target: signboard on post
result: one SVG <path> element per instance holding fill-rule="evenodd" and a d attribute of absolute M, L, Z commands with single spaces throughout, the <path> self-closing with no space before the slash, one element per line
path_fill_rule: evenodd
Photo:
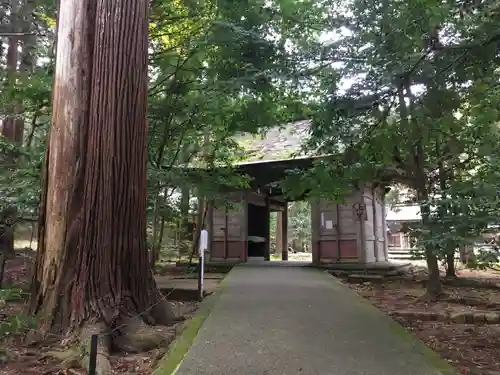
<path fill-rule="evenodd" d="M 202 301 L 204 294 L 203 290 L 204 272 L 204 254 L 208 247 L 208 231 L 204 229 L 200 231 L 199 244 L 199 255 L 198 260 L 199 258 L 198 277 L 198 290 L 199 300 Z"/>

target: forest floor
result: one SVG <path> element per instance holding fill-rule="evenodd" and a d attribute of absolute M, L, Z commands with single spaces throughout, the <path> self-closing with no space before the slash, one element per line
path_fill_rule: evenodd
<path fill-rule="evenodd" d="M 26 305 L 26 298 L 18 297 L 6 302 L 0 294 L 0 375 L 60 375 L 64 374 L 85 375 L 85 371 L 71 364 L 61 366 L 61 354 L 54 357 L 54 353 L 64 353 L 64 337 L 50 337 L 42 343 L 33 344 L 29 343 L 30 331 L 27 327 L 30 323 L 28 319 L 23 317 Z M 161 348 L 149 352 L 137 354 L 118 353 L 111 356 L 111 362 L 114 374 L 150 375 L 167 350 L 168 344 L 172 342 L 181 329 L 183 323 L 178 323 L 168 327 L 156 327 L 165 337 L 165 345 Z M 27 291 L 30 283 L 34 252 L 30 250 L 17 252 L 17 258 L 7 262 L 6 273 L 4 288 Z M 199 303 L 194 301 L 179 301 L 171 300 L 170 302 L 176 315 L 182 315 L 189 319 L 198 311 Z M 165 287 L 169 278 L 169 270 L 162 269 L 162 283 L 159 287 Z M 172 270 L 172 279 L 182 279 L 182 271 Z M 215 282 L 211 280 L 211 286 L 214 287 Z"/>
<path fill-rule="evenodd" d="M 461 279 L 471 280 L 481 286 L 452 286 L 444 285 L 445 299 L 435 302 L 424 301 L 421 297 L 425 291 L 424 283 L 413 278 L 386 280 L 360 281 L 344 278 L 343 281 L 378 308 L 390 315 L 401 324 L 416 335 L 451 364 L 459 370 L 461 375 L 500 375 L 500 273 L 496 272 L 460 270 L 457 276 Z"/>

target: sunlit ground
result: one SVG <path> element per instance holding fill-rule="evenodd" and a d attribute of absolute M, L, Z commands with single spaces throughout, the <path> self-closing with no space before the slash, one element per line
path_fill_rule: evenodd
<path fill-rule="evenodd" d="M 22 239 L 24 240 L 15 240 L 14 243 L 14 248 L 17 249 L 31 248 L 34 250 L 38 249 L 37 248 L 37 240 L 31 240 L 33 241 Z"/>
<path fill-rule="evenodd" d="M 15 241 L 14 246 L 17 249 L 32 248 L 30 249 L 37 250 L 37 240 L 35 239 L 33 240 L 21 239 Z M 305 253 L 295 253 L 289 252 L 289 261 L 306 262 L 312 262 L 312 254 L 304 252 Z M 427 268 L 425 260 L 411 260 L 407 259 L 403 260 L 399 259 L 393 259 L 389 258 L 390 262 L 401 265 L 410 263 L 415 266 Z M 179 257 L 173 254 L 169 258 L 168 255 L 166 261 L 176 261 L 183 260 L 187 261 L 189 257 Z M 271 254 L 271 261 L 281 261 L 281 255 Z M 456 264 L 458 271 L 463 270 L 465 267 L 458 261 Z M 500 263 L 494 267 L 500 269 Z M 491 272 L 499 271 L 493 270 L 488 270 Z M 193 259 L 196 264 L 197 258 Z"/>
<path fill-rule="evenodd" d="M 312 254 L 310 253 L 295 253 L 289 252 L 288 257 L 288 261 L 289 261 L 312 262 Z M 281 261 L 281 255 L 278 255 L 272 254 L 270 260 L 273 261 Z"/>

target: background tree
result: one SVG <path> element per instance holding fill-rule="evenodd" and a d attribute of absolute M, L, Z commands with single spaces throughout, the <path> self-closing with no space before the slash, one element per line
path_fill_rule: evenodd
<path fill-rule="evenodd" d="M 483 199 L 475 199 L 473 204 L 464 202 L 473 193 L 464 186 L 474 186 L 475 169 L 490 164 L 496 157 L 498 111 L 489 106 L 496 102 L 498 57 L 496 46 L 498 35 L 493 25 L 499 16 L 495 5 L 481 4 L 458 6 L 454 3 L 386 3 L 368 4 L 362 0 L 348 3 L 342 2 L 343 12 L 329 16 L 328 27 L 333 38 L 324 42 L 311 43 L 308 47 L 311 55 L 317 56 L 314 92 L 321 100 L 320 110 L 315 113 L 309 148 L 323 152 L 343 154 L 335 163 L 318 165 L 311 176 L 297 176 L 302 182 L 312 188 L 313 194 L 341 200 L 346 186 L 378 179 L 383 175 L 385 179 L 408 186 L 414 192 L 422 213 L 422 223 L 416 233 L 425 255 L 430 273 L 426 297 L 437 298 L 441 293 L 438 260 L 451 257 L 459 244 L 458 231 L 470 241 L 485 224 Z M 499 219 L 496 204 L 488 203 L 489 223 Z M 487 179 L 491 185 L 485 190 L 496 189 L 495 176 Z M 327 185 L 326 180 L 333 180 L 336 186 Z M 464 222 L 465 215 L 477 215 Z M 494 169 L 486 167 L 492 174 Z"/>

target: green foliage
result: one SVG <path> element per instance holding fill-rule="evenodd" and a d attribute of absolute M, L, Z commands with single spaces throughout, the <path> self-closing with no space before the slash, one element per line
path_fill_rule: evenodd
<path fill-rule="evenodd" d="M 0 338 L 5 338 L 16 335 L 19 335 L 23 333 L 27 330 L 35 327 L 35 321 L 30 317 L 25 316 L 21 315 L 11 315 L 0 321 Z M 11 302 L 21 301 L 23 298 L 23 294 L 21 290 L 13 289 L 0 289 L 0 307 L 4 306 L 6 303 Z"/>
<path fill-rule="evenodd" d="M 495 3 L 460 5 L 454 2 L 404 1 L 368 3 L 361 0 L 272 0 L 234 1 L 152 0 L 150 18 L 149 145 L 149 216 L 154 227 L 161 217 L 168 217 L 169 223 L 178 223 L 186 213 L 179 206 L 180 188 L 213 199 L 226 186 L 245 187 L 248 181 L 227 171 L 218 173 L 203 171 L 206 166 L 228 166 L 249 156 L 244 143 L 239 144 L 235 137 L 245 133 L 256 135 L 277 124 L 309 117 L 314 122 L 305 146 L 309 152 L 334 155 L 308 172 L 291 171 L 285 185 L 290 196 L 301 196 L 307 191 L 309 196 L 341 201 L 361 182 L 381 181 L 408 187 L 422 209 L 423 223 L 413 229 L 426 254 L 442 258 L 454 248 L 472 242 L 489 225 L 500 221 L 498 194 L 500 190 L 499 63 L 497 52 L 499 10 Z M 22 107 L 25 129 L 22 146 L 0 139 L 0 158 L 16 163 L 0 170 L 0 208 L 15 204 L 23 215 L 33 215 L 38 202 L 40 174 L 50 116 L 55 11 L 53 3 L 39 0 L 33 13 L 36 36 L 34 64 L 24 78 L 10 81 L 7 67 L 0 64 L 2 114 L 13 115 L 16 105 Z M 298 236 L 306 236 L 308 224 L 304 206 L 298 205 L 293 224 Z M 197 172 L 185 172 L 184 166 L 199 167 Z"/>
<path fill-rule="evenodd" d="M 499 138 L 498 85 L 499 63 L 495 53 L 498 30 L 493 26 L 500 18 L 497 7 L 484 4 L 461 7 L 452 2 L 385 2 L 369 4 L 358 0 L 341 3 L 344 10 L 325 15 L 330 32 L 339 36 L 333 41 L 317 42 L 308 46 L 311 55 L 317 56 L 315 78 L 310 81 L 310 89 L 322 104 L 313 116 L 313 128 L 307 148 L 336 155 L 326 162 L 320 162 L 310 173 L 292 173 L 287 184 L 291 191 L 310 191 L 310 195 L 340 201 L 359 183 L 378 181 L 405 185 L 414 193 L 416 202 L 421 206 L 423 222 L 413 230 L 426 254 L 443 258 L 459 246 L 473 242 L 487 226 L 500 220 L 498 198 L 500 173 L 497 167 Z"/>
<path fill-rule="evenodd" d="M 19 315 L 14 315 L 6 317 L 6 319 L 0 322 L 0 337 L 4 338 L 21 335 L 27 331 L 36 327 L 36 323 L 35 319 L 27 316 Z"/>
<path fill-rule="evenodd" d="M 14 289 L 0 289 L 0 304 L 4 304 L 8 302 L 14 301 L 18 301 L 22 299 L 22 290 Z"/>
<path fill-rule="evenodd" d="M 485 270 L 491 268 L 497 269 L 498 270 L 497 266 L 500 261 L 500 252 L 497 246 L 494 247 L 486 248 L 479 248 L 477 255 L 467 264 L 468 268 Z"/>
<path fill-rule="evenodd" d="M 301 17 L 294 15 L 298 5 L 288 1 L 265 2 L 261 1 L 243 2 L 226 1 L 156 0 L 151 3 L 150 22 L 149 143 L 148 148 L 149 164 L 150 216 L 153 216 L 154 201 L 160 196 L 160 215 L 166 215 L 175 221 L 179 213 L 176 207 L 178 200 L 168 198 L 163 192 L 167 190 L 175 196 L 179 186 L 195 187 L 199 195 L 215 195 L 221 185 L 245 186 L 246 181 L 230 174 L 200 173 L 195 181 L 180 170 L 179 166 L 229 165 L 241 156 L 242 148 L 233 139 L 234 135 L 243 132 L 257 133 L 266 128 L 302 116 L 306 107 L 289 79 L 296 73 L 285 44 L 296 44 L 310 36 L 304 35 L 290 19 L 296 16 L 300 22 L 316 18 L 321 14 L 310 8 Z M 39 0 L 33 12 L 35 37 L 29 41 L 34 48 L 29 57 L 37 63 L 27 67 L 29 73 L 17 80 L 8 80 L 9 67 L 0 63 L 2 84 L 2 114 L 11 115 L 16 104 L 21 104 L 24 123 L 24 140 L 21 146 L 13 144 L 3 137 L 0 142 L 0 157 L 15 161 L 15 166 L 0 169 L 0 208 L 15 205 L 21 212 L 21 216 L 34 217 L 39 198 L 40 174 L 51 115 L 50 111 L 52 76 L 54 65 L 53 49 L 55 20 L 54 4 Z M 21 55 L 30 52 L 23 43 Z M 309 3 L 305 2 L 299 9 L 306 9 Z"/>
<path fill-rule="evenodd" d="M 293 202 L 289 204 L 289 234 L 290 232 L 289 240 L 291 241 L 295 239 L 305 242 L 310 243 L 311 239 L 311 214 L 310 203 L 302 201 L 297 202 Z"/>
<path fill-rule="evenodd" d="M 0 154 L 2 154 L 8 159 L 17 161 L 14 168 L 14 164 L 9 168 L 2 168 L 0 171 L 0 210 L 4 210 L 6 207 L 13 206 L 17 207 L 25 217 L 33 217 L 38 205 L 40 193 L 40 166 L 42 162 L 42 153 L 31 153 L 7 140 L 6 138 L 0 137 Z"/>

